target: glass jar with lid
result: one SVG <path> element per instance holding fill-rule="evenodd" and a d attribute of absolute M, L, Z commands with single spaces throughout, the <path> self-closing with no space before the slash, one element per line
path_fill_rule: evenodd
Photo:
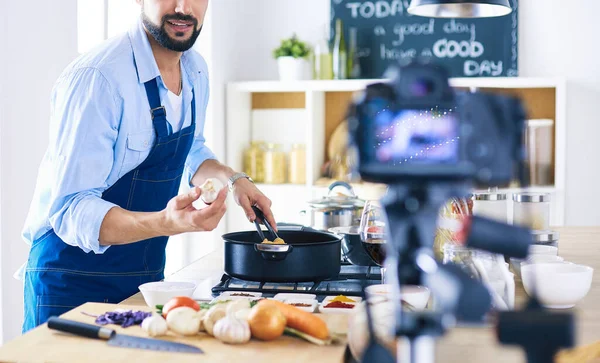
<path fill-rule="evenodd" d="M 496 220 L 500 222 L 507 223 L 508 221 L 508 207 L 507 194 L 502 192 L 497 191 L 497 189 L 491 189 L 484 192 L 475 192 L 472 194 L 473 204 L 473 214 L 476 215 Z"/>
<path fill-rule="evenodd" d="M 533 243 L 535 244 L 542 245 L 553 246 L 558 248 L 559 233 L 557 231 L 547 230 L 532 230 Z"/>
<path fill-rule="evenodd" d="M 268 143 L 266 147 L 264 158 L 264 182 L 271 184 L 278 184 L 286 182 L 286 155 L 281 144 Z"/>
<path fill-rule="evenodd" d="M 243 160 L 243 171 L 247 174 L 256 182 L 260 183 L 264 182 L 264 158 L 266 147 L 266 143 L 261 141 L 252 141 L 248 148 L 244 149 Z"/>
<path fill-rule="evenodd" d="M 293 144 L 289 155 L 288 182 L 295 184 L 304 184 L 306 181 L 306 150 L 304 144 Z"/>
<path fill-rule="evenodd" d="M 549 228 L 550 220 L 550 194 L 544 193 L 522 192 L 524 193 L 515 193 L 513 196 L 513 224 L 523 226 L 535 230 L 545 230 Z"/>

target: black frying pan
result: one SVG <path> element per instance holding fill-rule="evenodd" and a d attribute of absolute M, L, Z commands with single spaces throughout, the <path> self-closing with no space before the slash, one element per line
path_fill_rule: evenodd
<path fill-rule="evenodd" d="M 234 232 L 223 235 L 224 245 L 225 273 L 233 277 L 249 281 L 268 282 L 294 282 L 319 281 L 336 277 L 340 273 L 341 237 L 332 233 L 322 232 L 305 227 L 295 227 L 291 230 L 281 226 L 277 235 L 287 243 L 283 245 L 263 244 L 259 232 L 255 231 Z M 254 209 L 258 220 L 263 221 L 264 217 L 259 209 Z M 269 233 L 265 233 L 266 237 L 272 241 L 275 237 Z"/>

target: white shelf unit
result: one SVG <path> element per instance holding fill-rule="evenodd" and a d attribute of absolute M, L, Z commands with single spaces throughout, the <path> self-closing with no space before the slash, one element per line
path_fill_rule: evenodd
<path fill-rule="evenodd" d="M 250 143 L 252 136 L 252 109 L 304 109 L 303 140 L 306 145 L 306 184 L 301 185 L 283 184 L 278 185 L 260 184 L 259 188 L 273 201 L 273 210 L 279 222 L 308 223 L 307 217 L 300 216 L 300 211 L 308 209 L 307 201 L 326 194 L 326 187 L 315 185 L 324 162 L 327 143 L 327 129 L 332 129 L 328 123 L 340 121 L 330 120 L 332 108 L 348 107 L 346 103 L 341 105 L 340 100 L 348 101 L 354 92 L 361 91 L 369 84 L 385 81 L 376 79 L 365 80 L 299 81 L 292 82 L 274 81 L 249 81 L 228 83 L 226 90 L 226 125 L 225 129 L 226 163 L 236 170 L 243 170 L 243 151 Z M 552 193 L 551 216 L 551 224 L 557 226 L 564 225 L 566 165 L 566 81 L 560 78 L 540 78 L 509 77 L 505 78 L 452 78 L 449 83 L 454 87 L 465 89 L 516 94 L 522 96 L 530 113 L 530 119 L 553 119 L 554 129 L 554 184 L 547 186 L 531 187 L 533 191 Z M 229 208 L 227 215 L 227 231 L 244 230 L 253 227 L 245 218 L 240 208 Z M 359 185 L 356 191 L 359 196 L 371 198 L 380 194 L 367 187 L 363 189 Z M 286 133 L 286 128 L 278 130 L 268 130 L 269 133 L 277 132 Z M 342 115 L 345 110 L 337 109 L 336 117 Z"/>

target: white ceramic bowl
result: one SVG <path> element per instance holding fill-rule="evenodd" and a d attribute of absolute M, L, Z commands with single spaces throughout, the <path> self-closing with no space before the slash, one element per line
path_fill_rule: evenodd
<path fill-rule="evenodd" d="M 196 286 L 193 282 L 188 282 L 158 281 L 160 282 L 152 282 L 143 284 L 138 287 L 141 292 L 147 305 L 153 309 L 156 305 L 165 305 L 171 298 L 181 296 L 192 297 L 194 291 Z"/>
<path fill-rule="evenodd" d="M 541 254 L 535 255 L 530 255 L 526 260 L 511 258 L 510 263 L 516 275 L 521 279 L 521 267 L 523 264 L 540 263 L 557 263 L 562 262 L 565 260 L 560 256 Z"/>
<path fill-rule="evenodd" d="M 593 275 L 593 269 L 587 266 L 569 263 L 534 263 L 532 264 L 523 264 L 521 267 L 522 279 L 525 290 L 530 296 L 535 292 L 541 304 L 549 308 L 559 309 L 570 308 L 586 296 L 590 289 Z"/>
<path fill-rule="evenodd" d="M 430 297 L 430 291 L 426 286 L 406 285 L 401 287 L 401 299 L 408 303 L 417 309 L 423 309 L 426 307 Z M 392 289 L 392 285 L 386 284 L 369 285 L 365 290 L 368 297 L 379 296 L 383 296 L 388 297 Z"/>
<path fill-rule="evenodd" d="M 558 248 L 554 246 L 546 245 L 542 245 L 532 244 L 534 245 L 530 245 L 529 251 L 529 255 L 554 255 L 554 256 L 558 255 Z"/>

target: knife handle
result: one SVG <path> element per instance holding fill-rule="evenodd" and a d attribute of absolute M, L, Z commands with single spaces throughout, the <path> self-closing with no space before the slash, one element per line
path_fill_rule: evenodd
<path fill-rule="evenodd" d="M 48 328 L 89 338 L 109 340 L 111 338 L 115 335 L 115 331 L 111 329 L 94 325 L 79 322 L 55 317 L 51 317 L 48 321 Z"/>

